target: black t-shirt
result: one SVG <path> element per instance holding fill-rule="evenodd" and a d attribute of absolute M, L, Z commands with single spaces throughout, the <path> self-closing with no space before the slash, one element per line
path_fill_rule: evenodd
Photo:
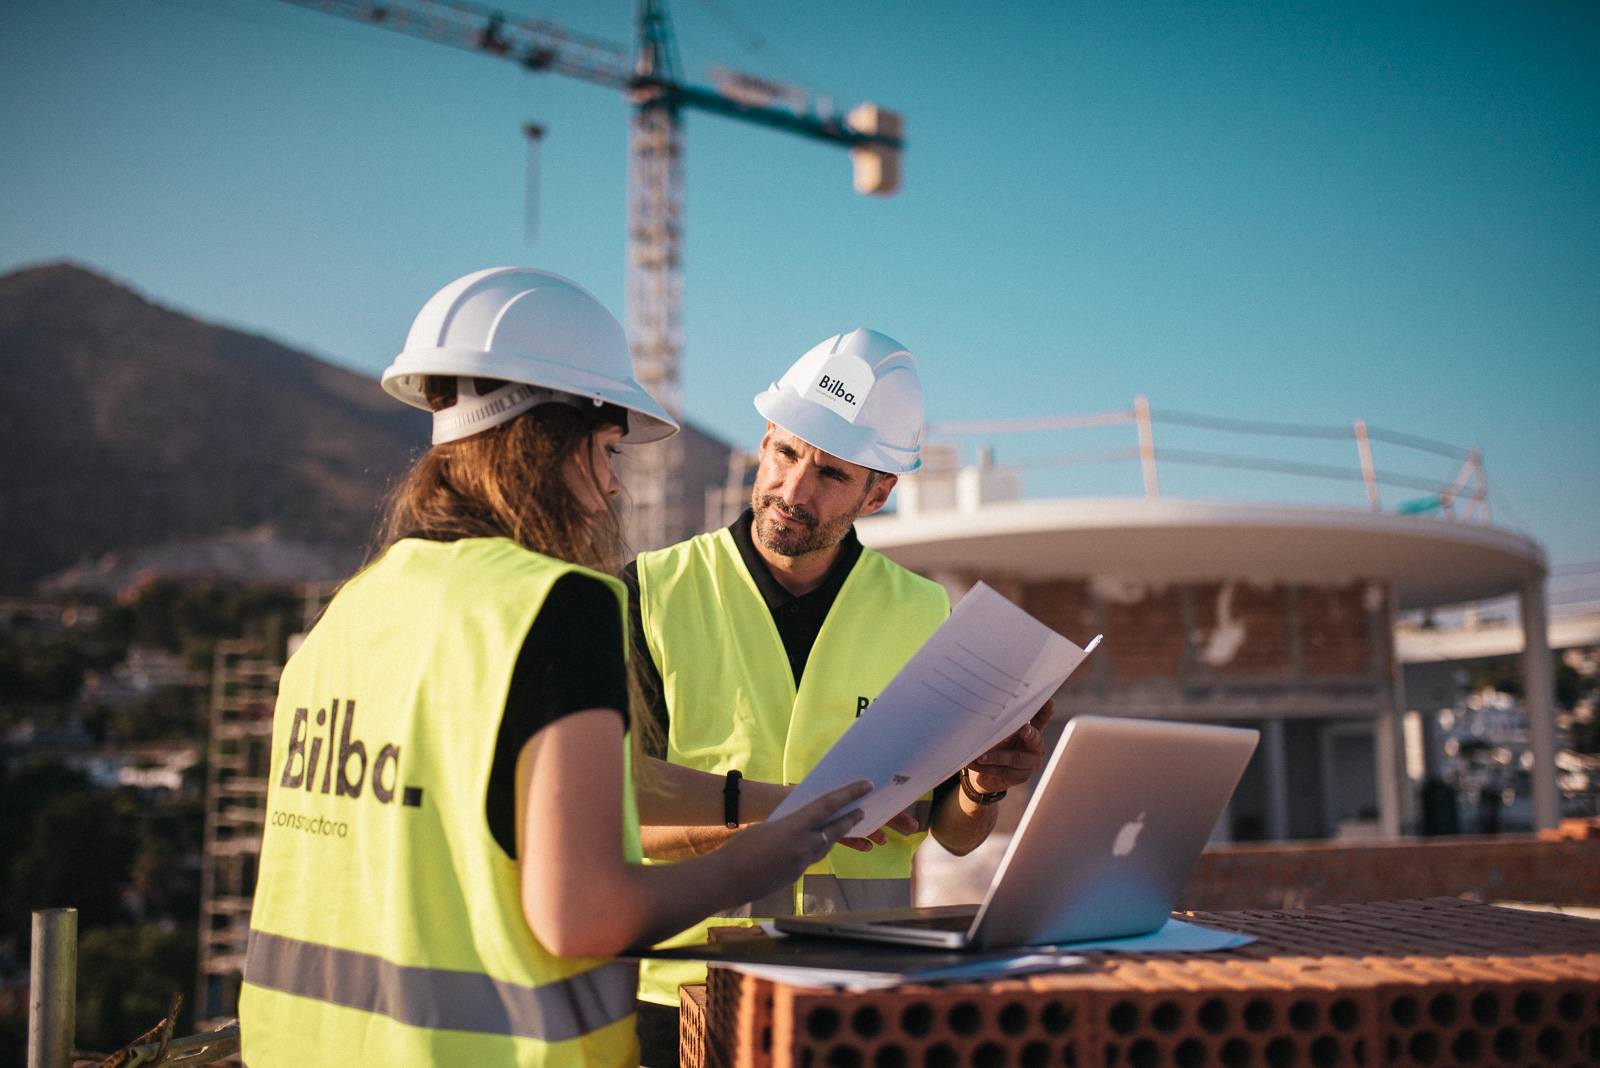
<path fill-rule="evenodd" d="M 526 637 L 513 670 L 498 734 L 485 800 L 486 819 L 493 838 L 513 859 L 517 858 L 515 795 L 515 765 L 524 745 L 539 730 L 567 714 L 594 708 L 615 708 L 627 722 L 628 694 L 620 609 L 614 592 L 597 579 L 584 575 L 570 574 L 562 576 L 552 587 Z"/>

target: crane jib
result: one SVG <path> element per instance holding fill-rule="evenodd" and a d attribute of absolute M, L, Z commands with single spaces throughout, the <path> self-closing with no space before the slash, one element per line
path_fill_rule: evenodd
<path fill-rule="evenodd" d="M 681 415 L 683 183 L 681 110 L 692 108 L 848 148 L 856 192 L 888 197 L 900 189 L 904 123 L 899 113 L 865 102 L 842 114 L 827 98 L 738 71 L 723 71 L 717 80 L 729 90 L 685 84 L 682 78 L 666 0 L 636 0 L 636 49 L 569 31 L 554 22 L 511 15 L 468 0 L 284 0 L 291 3 L 421 39 L 513 62 L 531 71 L 561 74 L 621 91 L 633 106 L 630 118 L 626 327 L 639 383 L 672 414 Z M 673 438 L 625 465 L 634 503 L 626 534 L 635 551 L 659 548 L 698 532 L 701 516 L 683 502 L 696 496 L 683 483 L 683 443 Z M 529 194 L 524 231 L 536 234 L 536 194 Z M 537 179 L 537 140 L 529 137 L 530 190 Z"/>

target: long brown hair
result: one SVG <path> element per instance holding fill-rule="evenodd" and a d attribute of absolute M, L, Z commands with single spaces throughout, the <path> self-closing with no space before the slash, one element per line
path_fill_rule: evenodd
<path fill-rule="evenodd" d="M 606 425 L 585 412 L 562 403 L 542 404 L 483 432 L 434 446 L 423 454 L 389 494 L 380 525 L 379 554 L 406 536 L 445 541 L 476 537 L 505 537 L 532 551 L 612 575 L 619 571 L 627 551 L 618 509 L 598 481 L 589 459 L 594 435 Z M 636 670 L 629 669 L 629 712 L 636 778 L 647 768 L 640 755 L 664 751 L 660 725 L 642 700 Z M 586 511 L 566 481 L 566 469 L 575 458 L 607 506 L 599 515 Z M 456 379 L 430 375 L 423 390 L 435 411 L 456 401 Z M 475 380 L 480 396 L 506 383 L 490 379 Z"/>

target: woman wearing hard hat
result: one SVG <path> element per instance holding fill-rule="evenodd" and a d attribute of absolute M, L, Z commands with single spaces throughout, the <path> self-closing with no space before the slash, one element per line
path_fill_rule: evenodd
<path fill-rule="evenodd" d="M 584 1065 L 638 1064 L 633 1012 L 637 969 L 609 959 L 631 945 L 648 945 L 708 915 L 790 884 L 852 827 L 860 811 L 834 816 L 871 787 L 863 782 L 830 794 L 791 817 L 752 828 L 710 856 L 670 866 L 641 866 L 633 774 L 652 716 L 631 716 L 623 641 L 626 594 L 611 573 L 620 542 L 611 455 L 617 442 L 656 442 L 678 427 L 634 379 L 623 330 L 595 298 L 566 279 L 536 271 L 500 267 L 451 283 L 424 306 L 383 384 L 395 396 L 434 413 L 433 443 L 391 496 L 382 555 L 340 591 L 284 670 L 275 716 L 262 856 L 240 1003 L 243 1059 L 255 1068 L 318 1063 Z M 652 762 L 656 774 L 639 782 L 638 807 L 652 822 L 721 824 L 724 778 Z M 783 791 L 752 783 L 744 805 L 769 812 Z"/>

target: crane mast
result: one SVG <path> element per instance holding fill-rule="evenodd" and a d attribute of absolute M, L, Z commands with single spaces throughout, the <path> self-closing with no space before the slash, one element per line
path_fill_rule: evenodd
<path fill-rule="evenodd" d="M 640 0 L 638 15 L 635 79 L 629 95 L 635 110 L 630 118 L 626 320 L 636 374 L 642 386 L 676 418 L 681 418 L 683 397 L 679 373 L 683 345 L 682 296 L 683 143 L 680 104 L 670 87 L 679 83 L 676 48 L 663 0 Z M 632 501 L 628 532 L 631 545 L 640 550 L 662 547 L 677 540 L 684 527 L 683 440 L 676 435 L 654 448 L 625 452 L 623 466 Z"/>
<path fill-rule="evenodd" d="M 694 108 L 850 148 L 857 192 L 888 196 L 898 190 L 902 141 L 899 115 L 864 103 L 846 115 L 795 106 L 794 97 L 809 103 L 807 95 L 794 90 L 778 96 L 765 92 L 763 80 L 747 77 L 716 88 L 691 85 L 682 80 L 666 0 L 638 0 L 635 49 L 573 33 L 550 21 L 515 16 L 465 0 L 284 0 L 294 4 L 434 42 L 511 61 L 531 71 L 560 74 L 621 91 L 631 103 L 627 234 L 626 323 L 638 380 L 674 417 L 682 417 L 683 399 L 679 371 L 682 356 L 683 108 Z M 626 453 L 622 459 L 633 504 L 628 519 L 629 541 L 636 550 L 656 549 L 697 531 L 698 501 L 690 508 L 683 482 L 684 443 L 679 435 L 659 445 Z"/>

